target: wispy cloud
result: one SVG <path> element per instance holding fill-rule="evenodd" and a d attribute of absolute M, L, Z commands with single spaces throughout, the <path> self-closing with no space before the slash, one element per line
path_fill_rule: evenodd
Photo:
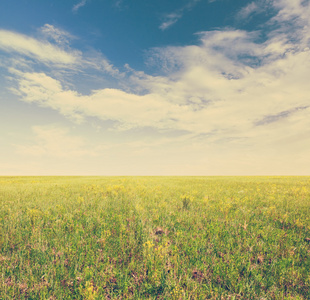
<path fill-rule="evenodd" d="M 163 19 L 165 19 L 164 20 L 159 27 L 161 30 L 165 30 L 167 29 L 176 23 L 180 19 L 182 18 L 185 12 L 190 10 L 201 0 L 191 0 L 185 5 L 177 9 L 173 12 L 165 15 Z"/>
<path fill-rule="evenodd" d="M 235 17 L 238 21 L 247 22 L 257 15 L 264 13 L 265 15 L 266 16 L 273 15 L 271 14 L 276 13 L 274 5 L 276 1 L 266 0 L 254 0 L 245 6 L 241 8 Z"/>
<path fill-rule="evenodd" d="M 269 124 L 270 123 L 276 122 L 282 119 L 284 119 L 288 117 L 292 114 L 301 110 L 307 109 L 308 107 L 309 106 L 305 106 L 303 107 L 297 107 L 290 110 L 284 111 L 281 112 L 275 115 L 270 115 L 266 116 L 262 119 L 256 122 L 255 123 L 256 126 Z"/>
<path fill-rule="evenodd" d="M 247 19 L 253 14 L 263 11 L 263 8 L 259 7 L 255 2 L 251 2 L 246 6 L 241 9 L 237 15 L 237 18 L 240 19 Z"/>
<path fill-rule="evenodd" d="M 0 64 L 17 69 L 21 68 L 28 71 L 41 65 L 45 65 L 53 73 L 58 72 L 65 74 L 65 70 L 82 74 L 86 69 L 96 70 L 114 78 L 120 78 L 125 75 L 105 58 L 103 54 L 91 49 L 86 54 L 71 47 L 71 41 L 77 39 L 73 35 L 61 29 L 49 24 L 46 24 L 38 30 L 37 38 L 6 30 L 0 30 L 0 49 L 8 55 L 9 59 L 3 60 Z"/>
<path fill-rule="evenodd" d="M 10 31 L 4 30 L 0 30 L 0 49 L 7 52 L 21 54 L 32 58 L 43 63 L 48 64 L 52 63 L 56 66 L 60 67 L 73 65 L 77 63 L 81 56 L 81 54 L 78 50 L 66 51 L 57 45 L 55 45 L 47 41 L 41 41 L 31 37 L 18 33 Z"/>
<path fill-rule="evenodd" d="M 165 16 L 165 21 L 158 27 L 162 30 L 165 30 L 174 24 L 181 18 L 182 18 L 183 14 L 182 12 L 173 12 L 175 13 L 171 13 Z"/>
<path fill-rule="evenodd" d="M 64 46 L 68 46 L 72 40 L 76 38 L 68 32 L 49 24 L 46 24 L 40 28 L 40 31 L 43 36 L 48 40 L 50 40 L 54 42 L 59 45 Z"/>
<path fill-rule="evenodd" d="M 86 5 L 86 3 L 90 1 L 91 0 L 81 0 L 81 1 L 74 5 L 72 9 L 73 12 L 76 13 L 77 13 L 80 8 Z"/>

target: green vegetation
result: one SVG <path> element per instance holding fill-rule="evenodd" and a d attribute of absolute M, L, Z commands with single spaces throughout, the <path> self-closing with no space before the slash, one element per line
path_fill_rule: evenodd
<path fill-rule="evenodd" d="M 0 177 L 0 266 L 1 270 L 0 299 L 210 299 L 310 299 L 310 177 Z"/>

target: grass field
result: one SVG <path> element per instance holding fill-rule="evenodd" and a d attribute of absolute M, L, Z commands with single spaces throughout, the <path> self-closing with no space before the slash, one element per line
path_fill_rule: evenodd
<path fill-rule="evenodd" d="M 0 266 L 1 270 L 0 299 L 310 299 L 310 177 L 0 177 Z"/>

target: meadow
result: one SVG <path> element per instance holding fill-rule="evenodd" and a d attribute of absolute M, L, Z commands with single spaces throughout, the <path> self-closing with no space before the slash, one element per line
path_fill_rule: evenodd
<path fill-rule="evenodd" d="M 0 177 L 0 299 L 204 299 L 310 299 L 310 177 Z"/>

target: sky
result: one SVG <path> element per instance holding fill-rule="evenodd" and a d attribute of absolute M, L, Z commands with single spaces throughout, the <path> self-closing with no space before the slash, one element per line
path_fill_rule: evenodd
<path fill-rule="evenodd" d="M 0 5 L 0 175 L 310 175 L 310 0 L 116 0 L 1 0 Z"/>

